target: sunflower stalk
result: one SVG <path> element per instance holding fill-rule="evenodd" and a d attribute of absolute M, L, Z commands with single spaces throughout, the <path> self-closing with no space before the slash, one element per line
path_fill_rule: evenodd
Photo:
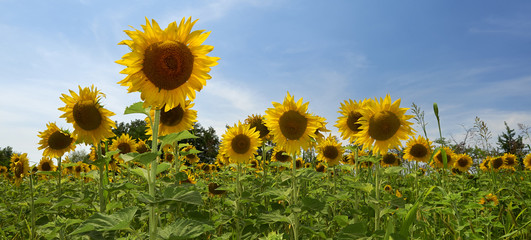
<path fill-rule="evenodd" d="M 236 202 L 235 217 L 236 223 L 235 225 L 236 239 L 239 240 L 241 239 L 241 225 L 240 227 L 241 222 L 240 221 L 241 201 L 242 187 L 240 179 L 241 175 L 241 163 L 238 163 L 237 166 L 236 190 Z"/>
<path fill-rule="evenodd" d="M 154 159 L 153 159 L 150 165 L 150 169 L 148 171 L 148 178 L 149 194 L 155 201 L 156 197 L 155 187 L 156 183 L 156 174 L 158 162 L 158 156 Z M 152 153 L 158 153 L 158 137 L 160 117 L 161 109 L 156 109 L 155 112 L 154 119 L 151 126 L 152 128 Z M 155 240 L 158 236 L 157 231 L 157 226 L 158 220 L 156 210 L 156 204 L 151 204 L 149 211 L 149 235 L 151 240 Z"/>
<path fill-rule="evenodd" d="M 266 143 L 265 139 L 262 143 L 262 165 L 263 173 L 262 184 L 261 189 L 263 193 L 267 183 L 267 169 L 268 167 L 267 162 L 267 158 L 266 160 L 267 154 L 265 149 Z M 268 208 L 268 198 L 266 195 L 264 198 L 264 205 L 267 210 Z"/>
<path fill-rule="evenodd" d="M 297 206 L 298 198 L 298 194 L 296 172 L 296 154 L 293 154 L 292 157 L 292 201 L 290 205 L 292 205 L 292 211 L 295 206 Z M 299 222 L 298 215 L 299 214 L 295 211 L 292 212 L 293 218 L 292 227 L 294 240 L 298 240 L 299 239 L 298 232 Z"/>
<path fill-rule="evenodd" d="M 33 174 L 30 174 L 30 199 L 31 223 L 31 235 L 30 239 L 36 239 L 35 236 L 36 232 L 35 234 L 36 227 L 35 229 L 35 216 L 34 197 L 34 187 L 33 178 Z"/>
<path fill-rule="evenodd" d="M 58 173 L 57 178 L 58 198 L 60 198 L 62 194 L 61 184 L 62 172 L 61 157 L 59 157 L 57 158 L 58 164 Z"/>
<path fill-rule="evenodd" d="M 380 180 L 379 176 L 380 168 L 380 162 L 379 164 L 380 158 L 380 154 L 378 153 L 375 158 L 379 160 L 378 161 L 375 165 L 375 196 L 376 200 L 375 207 L 375 231 L 378 231 L 380 228 L 380 202 L 379 204 L 380 196 Z"/>
<path fill-rule="evenodd" d="M 101 164 L 98 166 L 98 170 L 100 179 L 98 187 L 99 192 L 100 208 L 100 213 L 105 213 L 106 209 L 106 203 L 103 191 L 104 177 L 104 173 L 103 164 Z M 98 161 L 102 158 L 102 154 L 101 143 L 98 143 L 97 146 L 97 161 L 100 162 Z"/>

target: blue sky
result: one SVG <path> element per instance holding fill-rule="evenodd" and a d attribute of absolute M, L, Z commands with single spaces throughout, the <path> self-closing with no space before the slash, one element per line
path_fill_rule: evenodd
<path fill-rule="evenodd" d="M 0 147 L 11 146 L 16 152 L 27 152 L 32 162 L 39 162 L 42 152 L 37 150 L 38 132 L 46 129 L 46 122 L 56 122 L 60 127 L 72 129 L 60 116 L 58 108 L 64 106 L 59 97 L 70 89 L 93 84 L 108 96 L 103 102 L 108 109 L 116 113 L 112 120 L 125 122 L 142 117 L 138 115 L 122 115 L 125 107 L 140 100 L 137 93 L 128 94 L 125 88 L 115 83 L 125 77 L 118 72 L 124 68 L 114 62 L 130 50 L 116 43 L 128 38 L 124 31 L 145 24 L 145 17 L 156 20 L 163 27 L 184 17 L 199 19 L 194 29 L 204 29 L 212 32 L 205 44 L 215 46 L 210 56 L 222 57 L 218 65 L 211 69 L 212 78 L 197 96 L 194 109 L 198 111 L 198 120 L 204 127 L 213 126 L 221 137 L 226 124 L 230 125 L 252 114 L 263 114 L 273 101 L 281 102 L 288 91 L 296 97 L 310 102 L 309 111 L 327 118 L 329 129 L 337 135 L 336 123 L 340 102 L 349 99 L 357 100 L 385 96 L 388 92 L 393 99 L 402 98 L 402 107 L 410 107 L 413 101 L 425 111 L 430 138 L 436 138 L 438 134 L 432 108 L 434 101 L 439 104 L 443 136 L 460 140 L 464 135 L 464 127 L 472 127 L 476 116 L 484 120 L 495 138 L 504 130 L 504 120 L 515 130 L 518 123 L 531 125 L 531 37 L 531 2 L 523 1 L 292 1 L 271 0 L 248 1 L 238 0 L 204 1 L 30 1 L 0 0 L 0 79 L 3 89 L 0 99 Z"/>

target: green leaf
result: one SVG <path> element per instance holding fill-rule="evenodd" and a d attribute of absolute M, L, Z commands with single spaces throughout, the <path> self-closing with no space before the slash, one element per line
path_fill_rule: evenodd
<path fill-rule="evenodd" d="M 357 183 L 353 183 L 352 186 L 355 190 L 356 189 L 363 191 L 368 194 L 370 194 L 374 188 L 374 186 L 370 183 L 365 183 L 355 182 Z"/>
<path fill-rule="evenodd" d="M 365 235 L 367 228 L 366 223 L 362 222 L 352 224 L 348 225 L 341 229 L 339 233 L 338 234 L 338 239 L 346 240 L 347 239 L 359 239 L 357 238 L 365 237 Z"/>
<path fill-rule="evenodd" d="M 406 169 L 404 167 L 396 166 L 393 166 L 389 167 L 385 168 L 385 169 L 384 173 L 388 175 L 394 175 L 399 174 L 402 170 Z"/>
<path fill-rule="evenodd" d="M 344 227 L 348 225 L 349 223 L 349 221 L 348 216 L 342 215 L 338 215 L 334 216 L 334 221 L 336 221 L 336 222 L 340 227 Z"/>
<path fill-rule="evenodd" d="M 123 230 L 130 229 L 129 225 L 133 218 L 137 210 L 137 207 L 130 207 L 119 210 L 115 213 L 111 215 L 97 213 L 91 216 L 86 220 L 75 230 L 69 235 L 72 235 L 86 233 L 92 231 L 96 231 L 101 232 L 106 231 Z"/>
<path fill-rule="evenodd" d="M 199 138 L 186 130 L 185 130 L 178 133 L 173 133 L 163 136 L 159 137 L 159 138 L 162 142 L 161 141 L 161 146 L 164 146 L 168 144 L 172 146 L 174 146 L 174 144 L 180 141 L 186 139 L 197 138 Z"/>
<path fill-rule="evenodd" d="M 158 165 L 157 164 L 157 168 L 156 175 L 157 175 L 165 171 L 171 167 L 171 163 L 170 165 L 168 162 L 164 162 L 162 163 Z"/>
<path fill-rule="evenodd" d="M 148 116 L 149 116 L 149 114 L 150 108 L 143 108 L 143 102 L 139 102 L 135 103 L 126 108 L 124 112 L 125 115 L 129 114 L 138 113 L 144 114 Z"/>
<path fill-rule="evenodd" d="M 168 186 L 170 187 L 165 188 L 163 194 L 164 198 L 160 200 L 161 204 L 163 202 L 181 202 L 196 205 L 202 205 L 203 201 L 200 193 L 196 191 L 180 186 L 176 186 L 174 187 Z"/>
<path fill-rule="evenodd" d="M 259 221 L 263 223 L 267 223 L 269 224 L 278 222 L 282 222 L 290 224 L 292 223 L 291 219 L 289 217 L 282 215 L 277 211 L 275 211 L 275 212 L 267 214 L 261 214 L 258 218 Z"/>
<path fill-rule="evenodd" d="M 135 169 L 131 169 L 131 172 L 137 175 L 143 177 L 147 182 L 148 180 L 148 173 L 146 169 L 140 168 L 133 168 Z"/>
<path fill-rule="evenodd" d="M 132 153 L 122 154 L 120 155 L 124 161 L 125 162 L 133 161 L 138 162 L 146 166 L 152 162 L 156 160 L 157 156 L 159 156 L 159 153 L 147 152 L 140 154 L 136 153 Z"/>
<path fill-rule="evenodd" d="M 213 231 L 214 227 L 208 224 L 203 223 L 195 220 L 189 219 L 177 219 L 175 221 L 161 229 L 160 229 L 158 233 L 160 238 L 167 240 L 174 240 L 189 239 L 196 238 L 209 231 Z"/>
<path fill-rule="evenodd" d="M 303 197 L 302 200 L 303 208 L 308 209 L 310 209 L 318 211 L 322 210 L 325 206 L 325 203 L 320 201 L 319 200 L 308 197 Z"/>
<path fill-rule="evenodd" d="M 413 222 L 416 216 L 420 203 L 418 200 L 408 212 L 403 221 L 403 223 L 400 230 L 400 235 L 405 236 L 409 236 L 409 228 Z"/>

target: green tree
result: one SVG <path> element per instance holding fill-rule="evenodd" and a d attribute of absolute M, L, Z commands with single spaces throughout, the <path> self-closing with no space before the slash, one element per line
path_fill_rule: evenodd
<path fill-rule="evenodd" d="M 506 127 L 506 132 L 501 135 L 498 135 L 498 144 L 502 151 L 502 152 L 507 153 L 515 154 L 517 157 L 521 158 L 524 156 L 525 152 L 525 146 L 523 142 L 523 137 L 519 135 L 517 137 L 515 131 L 515 130 L 510 128 L 506 122 L 504 122 L 504 123 Z"/>
<path fill-rule="evenodd" d="M 219 147 L 220 143 L 220 140 L 215 131 L 214 128 L 210 127 L 207 129 L 203 128 L 197 121 L 194 125 L 193 130 L 191 130 L 191 134 L 192 133 L 199 138 L 184 140 L 188 143 L 194 146 L 198 151 L 203 151 L 197 155 L 201 160 L 201 162 L 211 163 L 215 162 Z"/>
<path fill-rule="evenodd" d="M 147 124 L 145 120 L 140 119 L 136 119 L 134 120 L 133 120 L 129 123 L 120 122 L 116 122 L 116 128 L 112 130 L 116 135 L 117 137 L 122 135 L 123 134 L 128 134 L 133 139 L 140 139 L 145 141 L 150 137 L 146 135 Z"/>
<path fill-rule="evenodd" d="M 4 148 L 1 148 L 0 151 L 0 166 L 4 166 L 9 168 L 10 160 L 13 153 L 14 153 L 12 147 L 8 146 Z"/>
<path fill-rule="evenodd" d="M 82 162 L 85 160 L 89 159 L 89 154 L 83 149 L 79 150 L 76 150 L 72 152 L 71 151 L 68 155 L 69 160 L 73 163 Z"/>

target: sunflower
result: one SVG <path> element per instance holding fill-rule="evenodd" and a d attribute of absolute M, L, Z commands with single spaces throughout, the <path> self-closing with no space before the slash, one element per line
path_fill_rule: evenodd
<path fill-rule="evenodd" d="M 466 154 L 458 154 L 457 153 L 455 162 L 453 166 L 461 172 L 467 172 L 470 167 L 472 166 L 473 162 L 472 158 Z"/>
<path fill-rule="evenodd" d="M 305 163 L 304 166 L 304 168 L 311 168 L 312 166 L 312 164 L 310 163 Z"/>
<path fill-rule="evenodd" d="M 499 204 L 499 202 L 497 196 L 491 193 L 490 193 L 485 196 L 485 197 L 480 200 L 479 204 L 485 205 L 483 204 L 487 203 L 492 202 L 495 206 Z"/>
<path fill-rule="evenodd" d="M 326 172 L 327 168 L 323 163 L 319 162 L 316 166 L 315 169 L 317 172 L 321 172 L 322 173 Z"/>
<path fill-rule="evenodd" d="M 443 168 L 444 166 L 444 162 L 441 150 L 439 149 L 438 149 L 433 158 L 432 165 L 434 167 Z M 455 154 L 452 149 L 451 149 L 448 147 L 444 147 L 444 150 L 446 154 L 447 160 L 447 167 L 452 167 L 454 163 L 456 158 Z"/>
<path fill-rule="evenodd" d="M 356 162 L 355 153 L 351 152 L 348 153 L 343 155 L 341 161 L 343 164 L 354 165 L 355 165 Z"/>
<path fill-rule="evenodd" d="M 41 138 L 38 149 L 40 150 L 44 149 L 43 155 L 52 158 L 57 158 L 63 156 L 67 152 L 74 150 L 76 146 L 75 143 L 76 139 L 69 132 L 62 130 L 57 127 L 55 123 L 51 122 L 47 124 L 47 129 L 44 131 L 39 133 L 38 137 Z"/>
<path fill-rule="evenodd" d="M 497 157 L 492 158 L 490 162 L 490 169 L 495 170 L 495 171 L 499 170 L 503 167 L 504 161 L 502 157 L 501 156 L 497 156 Z"/>
<path fill-rule="evenodd" d="M 194 175 L 189 171 L 182 171 L 186 174 L 187 178 L 184 180 L 180 181 L 180 184 L 188 183 L 191 184 L 196 184 L 196 181 Z"/>
<path fill-rule="evenodd" d="M 523 160 L 523 163 L 526 169 L 531 170 L 531 153 L 530 153 L 526 155 Z"/>
<path fill-rule="evenodd" d="M 375 100 L 368 100 L 365 108 L 359 109 L 362 114 L 358 121 L 362 125 L 358 128 L 362 129 L 354 136 L 356 138 L 355 143 L 362 144 L 364 149 L 372 149 L 374 153 L 386 154 L 389 148 L 393 148 L 397 146 L 402 146 L 400 141 L 409 138 L 409 135 L 413 134 L 413 130 L 410 125 L 413 125 L 407 120 L 413 117 L 412 115 L 405 115 L 407 108 L 400 108 L 400 104 L 401 100 L 399 99 L 392 103 L 390 95 L 386 95 L 385 99 Z"/>
<path fill-rule="evenodd" d="M 266 125 L 270 130 L 273 136 L 273 141 L 278 145 L 284 146 L 287 153 L 290 154 L 294 154 L 299 152 L 301 147 L 306 150 L 310 145 L 310 138 L 316 138 L 315 132 L 320 126 L 316 117 L 308 113 L 307 112 L 309 102 L 303 104 L 303 100 L 301 97 L 296 103 L 293 96 L 292 97 L 288 92 L 282 104 L 275 102 L 272 103 L 274 107 L 266 110 Z"/>
<path fill-rule="evenodd" d="M 79 95 L 70 89 L 71 97 L 63 93 L 61 99 L 67 106 L 58 109 L 66 113 L 60 116 L 64 117 L 68 123 L 73 123 L 74 128 L 73 135 L 77 137 L 82 142 L 89 144 L 98 144 L 101 140 L 115 136 L 111 129 L 116 128 L 116 124 L 108 117 L 116 115 L 103 107 L 100 102 L 102 97 L 106 96 L 92 85 L 90 88 L 88 87 L 81 88 L 79 85 Z"/>
<path fill-rule="evenodd" d="M 407 142 L 403 158 L 412 161 L 423 162 L 427 163 L 428 162 L 431 155 L 432 150 L 431 145 L 431 141 L 426 140 L 425 138 L 419 135 L 417 138 L 412 138 Z"/>
<path fill-rule="evenodd" d="M 192 129 L 197 117 L 197 111 L 190 108 L 195 105 L 189 101 L 186 101 L 186 104 L 184 108 L 180 105 L 170 109 L 163 108 L 160 113 L 159 132 L 159 136 L 163 136 L 172 133 L 177 133 L 186 130 Z M 148 127 L 146 129 L 146 135 L 152 136 L 152 130 L 149 126 L 149 118 L 146 118 L 146 122 L 148 123 Z M 151 119 L 154 119 L 155 110 L 150 110 Z"/>
<path fill-rule="evenodd" d="M 144 140 L 138 140 L 138 142 L 136 144 L 136 152 L 140 153 L 144 153 L 150 151 L 149 147 L 145 142 Z"/>
<path fill-rule="evenodd" d="M 81 173 L 84 173 L 88 171 L 88 165 L 82 162 L 77 162 L 75 166 L 73 168 L 73 172 L 75 176 L 75 177 L 79 178 L 81 177 Z"/>
<path fill-rule="evenodd" d="M 120 152 L 114 155 L 114 158 L 121 159 L 120 153 L 121 154 L 125 154 L 136 151 L 136 142 L 127 134 L 122 134 L 121 136 L 117 138 L 112 140 L 112 144 L 109 147 L 109 151 L 120 150 Z"/>
<path fill-rule="evenodd" d="M 40 161 L 38 165 L 38 170 L 41 171 L 56 171 L 57 167 L 54 164 L 52 160 L 48 157 L 43 157 Z"/>
<path fill-rule="evenodd" d="M 188 146 L 187 146 L 180 150 L 182 151 L 180 152 L 184 152 L 182 157 L 184 160 L 185 161 L 190 164 L 196 164 L 200 159 L 197 155 L 197 154 L 192 152 L 197 151 L 195 147 L 191 145 L 190 145 Z M 190 153 L 191 152 L 193 153 Z"/>
<path fill-rule="evenodd" d="M 251 125 L 250 126 L 250 128 L 255 128 L 260 134 L 260 138 L 264 140 L 269 138 L 270 135 L 269 134 L 270 132 L 265 123 L 263 116 L 259 114 L 255 115 L 253 114 L 246 119 L 245 120 L 245 124 Z"/>
<path fill-rule="evenodd" d="M 255 128 L 250 128 L 249 125 L 239 122 L 232 127 L 228 128 L 224 135 L 221 137 L 223 138 L 222 142 L 221 151 L 228 156 L 235 163 L 248 163 L 251 158 L 257 153 L 258 146 L 261 146 L 262 141 L 259 137 L 260 135 L 258 131 L 255 131 Z"/>
<path fill-rule="evenodd" d="M 227 192 L 224 190 L 217 190 L 217 189 L 222 186 L 214 182 L 210 182 L 212 183 L 209 183 L 208 188 L 209 192 L 212 196 L 225 194 Z"/>
<path fill-rule="evenodd" d="M 8 172 L 8 171 L 7 167 L 3 166 L 0 165 L 0 176 L 5 177 L 6 177 L 6 176 Z"/>
<path fill-rule="evenodd" d="M 165 152 L 164 155 L 163 161 L 167 162 L 172 163 L 174 159 L 174 157 L 173 153 L 169 152 Z"/>
<path fill-rule="evenodd" d="M 384 188 L 384 190 L 388 192 L 392 192 L 392 187 L 389 185 L 385 185 Z"/>
<path fill-rule="evenodd" d="M 221 152 L 218 152 L 217 156 L 216 157 L 216 165 L 221 168 L 222 168 L 229 164 L 230 162 L 230 158 L 228 156 Z"/>
<path fill-rule="evenodd" d="M 205 55 L 213 50 L 213 46 L 201 45 L 211 33 L 203 30 L 190 31 L 197 20 L 192 22 L 190 17 L 186 22 L 184 17 L 178 26 L 175 22 L 170 23 L 166 29 L 162 30 L 156 21 L 152 19 L 152 25 L 146 17 L 146 25 L 142 25 L 144 32 L 137 30 L 133 31 L 129 30 L 123 31 L 132 39 L 122 41 L 118 44 L 130 46 L 131 52 L 123 56 L 121 60 L 115 62 L 127 67 L 119 73 L 128 74 L 119 84 L 128 87 L 128 92 L 141 92 L 141 98 L 144 102 L 144 108 L 152 106 L 156 109 L 164 108 L 168 110 L 180 105 L 184 107 L 186 98 L 191 100 L 195 99 L 195 91 L 200 91 L 206 84 L 206 80 L 212 77 L 208 74 L 211 67 L 217 65 L 218 58 Z"/>
<path fill-rule="evenodd" d="M 480 169 L 483 171 L 489 171 L 490 169 L 490 163 L 492 159 L 492 157 L 488 156 L 480 163 Z"/>
<path fill-rule="evenodd" d="M 335 126 L 338 128 L 342 138 L 345 140 L 349 139 L 350 143 L 355 141 L 355 135 L 361 131 L 361 125 L 358 121 L 362 116 L 361 110 L 365 107 L 366 100 L 361 101 L 357 102 L 350 99 L 343 102 L 345 103 L 341 103 L 340 111 L 338 111 L 341 115 L 338 119 Z"/>
<path fill-rule="evenodd" d="M 400 158 L 394 153 L 387 153 L 382 156 L 382 160 L 380 162 L 381 165 L 385 167 L 394 166 L 399 166 L 400 164 Z"/>
<path fill-rule="evenodd" d="M 508 169 L 514 169 L 514 167 L 518 164 L 517 159 L 515 155 L 510 153 L 505 153 L 502 157 L 504 161 L 503 168 Z"/>
<path fill-rule="evenodd" d="M 288 155 L 285 149 L 277 145 L 277 146 L 274 147 L 271 159 L 272 161 L 285 162 L 291 162 L 292 160 L 291 156 Z"/>
<path fill-rule="evenodd" d="M 331 131 L 326 128 L 327 121 L 326 123 L 326 118 L 318 116 L 319 115 L 314 115 L 317 120 L 318 124 L 319 127 L 316 129 L 315 134 L 316 137 L 315 138 L 316 142 L 319 143 L 325 139 L 327 137 L 322 133 L 329 132 Z M 313 144 L 313 141 L 312 142 Z"/>
<path fill-rule="evenodd" d="M 317 150 L 318 154 L 317 158 L 321 161 L 327 162 L 330 167 L 338 165 L 340 161 L 342 158 L 344 151 L 340 144 L 336 139 L 336 138 L 329 134 L 329 136 L 323 141 L 318 145 Z"/>
<path fill-rule="evenodd" d="M 304 166 L 304 162 L 302 158 L 297 158 L 295 162 L 296 166 L 296 169 L 299 169 Z M 293 167 L 293 163 L 292 162 L 291 167 Z"/>
<path fill-rule="evenodd" d="M 13 172 L 15 183 L 18 187 L 20 185 L 24 177 L 29 173 L 30 169 L 29 165 L 29 161 L 27 157 L 27 153 L 24 153 L 20 155 L 16 154 L 13 154 L 11 158 L 11 162 L 10 166 L 11 172 Z"/>

